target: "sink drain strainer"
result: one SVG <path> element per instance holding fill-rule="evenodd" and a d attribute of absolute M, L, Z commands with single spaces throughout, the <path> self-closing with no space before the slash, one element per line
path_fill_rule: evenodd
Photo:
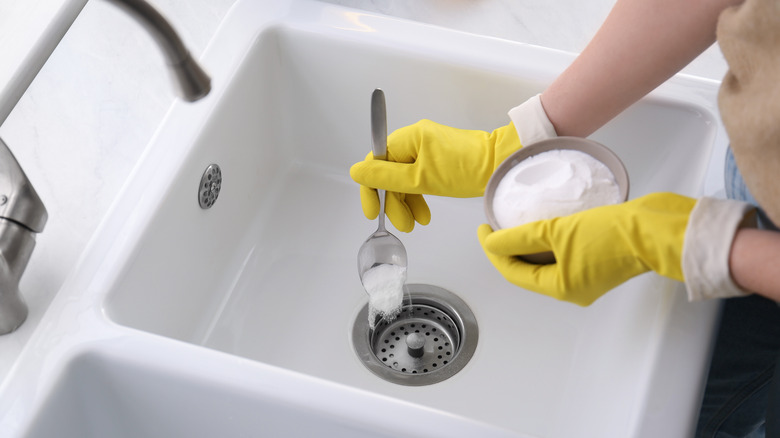
<path fill-rule="evenodd" d="M 449 291 L 432 285 L 412 284 L 406 286 L 409 293 L 405 298 L 406 303 L 397 318 L 390 322 L 377 321 L 375 329 L 371 330 L 368 323 L 368 304 L 361 310 L 354 325 L 352 339 L 357 355 L 372 372 L 390 382 L 413 386 L 433 384 L 451 377 L 463 368 L 473 355 L 478 339 L 478 330 L 475 317 L 464 301 Z"/>
<path fill-rule="evenodd" d="M 199 204 L 202 209 L 208 209 L 212 207 L 218 198 L 221 189 L 222 181 L 222 173 L 220 167 L 216 164 L 210 164 L 203 173 L 199 186 L 198 195 Z"/>

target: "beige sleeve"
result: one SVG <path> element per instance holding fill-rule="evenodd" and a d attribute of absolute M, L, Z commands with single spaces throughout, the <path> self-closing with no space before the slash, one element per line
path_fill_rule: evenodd
<path fill-rule="evenodd" d="M 723 80 L 719 95 L 719 105 L 722 118 L 730 139 L 736 162 L 750 191 L 773 222 L 780 224 L 780 182 L 777 177 L 780 172 L 780 0 L 746 0 L 743 4 L 725 9 L 719 18 L 717 36 L 720 47 L 730 67 Z"/>
<path fill-rule="evenodd" d="M 726 298 L 749 294 L 738 287 L 731 277 L 729 265 L 729 255 L 736 231 L 754 218 L 754 207 L 744 202 L 703 197 L 697 202 L 691 213 L 685 233 L 682 256 L 682 268 L 690 302 L 715 298 Z"/>
<path fill-rule="evenodd" d="M 542 105 L 540 95 L 536 95 L 520 105 L 511 109 L 508 114 L 514 124 L 520 140 L 521 145 L 527 146 L 542 140 L 557 137 L 555 129 L 548 117 Z"/>

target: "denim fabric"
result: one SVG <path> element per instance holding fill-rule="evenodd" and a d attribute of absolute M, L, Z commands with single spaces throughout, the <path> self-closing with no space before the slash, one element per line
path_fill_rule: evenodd
<path fill-rule="evenodd" d="M 697 427 L 696 438 L 756 438 L 765 436 L 767 406 L 770 390 L 775 391 L 780 384 L 772 382 L 780 348 L 780 309 L 776 302 L 756 295 L 734 298 L 725 300 Z M 726 190 L 728 197 L 756 204 L 736 167 L 730 148 L 726 160 Z M 759 210 L 759 223 L 761 227 L 778 230 L 763 213 Z"/>
<path fill-rule="evenodd" d="M 750 192 L 742 177 L 735 160 L 731 149 L 728 147 L 725 165 L 725 186 L 727 197 L 733 199 L 744 201 L 756 206 L 760 206 Z M 780 231 L 767 216 L 762 209 L 758 208 L 758 220 L 759 228 Z"/>
<path fill-rule="evenodd" d="M 780 356 L 778 356 L 775 368 L 773 381 L 770 385 L 768 399 L 769 397 L 766 421 L 766 437 L 780 437 Z"/>
<path fill-rule="evenodd" d="M 756 295 L 725 300 L 723 312 L 699 418 L 697 438 L 763 437 L 770 382 L 772 378 L 780 345 L 780 309 L 775 302 Z"/>

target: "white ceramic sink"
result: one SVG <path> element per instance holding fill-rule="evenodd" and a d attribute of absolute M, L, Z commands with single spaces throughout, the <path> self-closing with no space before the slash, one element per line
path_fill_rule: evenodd
<path fill-rule="evenodd" d="M 203 59 L 214 78 L 213 94 L 196 105 L 175 104 L 74 276 L 57 299 L 0 398 L 1 426 L 43 437 L 50 430 L 72 431 L 72 436 L 99 436 L 105 431 L 126 431 L 129 437 L 143 433 L 146 419 L 174 436 L 237 415 L 230 433 L 250 433 L 269 420 L 272 430 L 302 435 L 319 428 L 346 436 L 413 434 L 424 436 L 644 437 L 684 436 L 692 430 L 706 368 L 716 303 L 687 304 L 682 285 L 649 273 L 634 279 L 585 309 L 512 287 L 487 262 L 476 238 L 476 227 L 484 221 L 481 199 L 428 198 L 434 216 L 430 225 L 400 236 L 409 254 L 409 282 L 438 285 L 460 296 L 476 314 L 480 338 L 474 357 L 460 373 L 434 386 L 408 387 L 385 382 L 367 370 L 354 354 L 350 334 L 357 314 L 367 300 L 356 273 L 356 250 L 376 226 L 362 216 L 357 187 L 349 178 L 347 169 L 370 149 L 369 101 L 374 87 L 385 89 L 390 130 L 427 118 L 456 127 L 489 130 L 509 122 L 505 111 L 542 90 L 574 57 L 568 54 L 363 13 L 306 0 L 277 1 L 238 0 Z M 678 76 L 591 137 L 615 150 L 629 169 L 632 197 L 664 189 L 694 196 L 717 190 L 725 141 L 715 107 L 716 83 Z M 220 165 L 223 176 L 222 192 L 211 210 L 200 209 L 197 194 L 202 173 L 211 162 Z"/>

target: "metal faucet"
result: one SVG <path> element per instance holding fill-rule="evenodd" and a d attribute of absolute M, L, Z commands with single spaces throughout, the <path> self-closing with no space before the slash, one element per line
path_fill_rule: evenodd
<path fill-rule="evenodd" d="M 153 7 L 144 0 L 106 0 L 126 11 L 145 27 L 156 41 L 166 57 L 168 62 L 169 70 L 182 98 L 187 101 L 195 101 L 207 95 L 210 90 L 210 78 L 193 58 L 170 23 Z"/>
<path fill-rule="evenodd" d="M 20 327 L 27 317 L 28 309 L 20 295 L 19 283 L 35 246 L 35 234 L 43 231 L 48 215 L 43 203 L 19 164 L 4 141 L 0 138 L 0 335 L 8 334 Z M 192 102 L 206 96 L 210 91 L 210 78 L 192 57 L 173 28 L 161 14 L 144 0 L 108 0 L 128 12 L 150 32 L 166 56 L 172 75 L 182 99 Z"/>

